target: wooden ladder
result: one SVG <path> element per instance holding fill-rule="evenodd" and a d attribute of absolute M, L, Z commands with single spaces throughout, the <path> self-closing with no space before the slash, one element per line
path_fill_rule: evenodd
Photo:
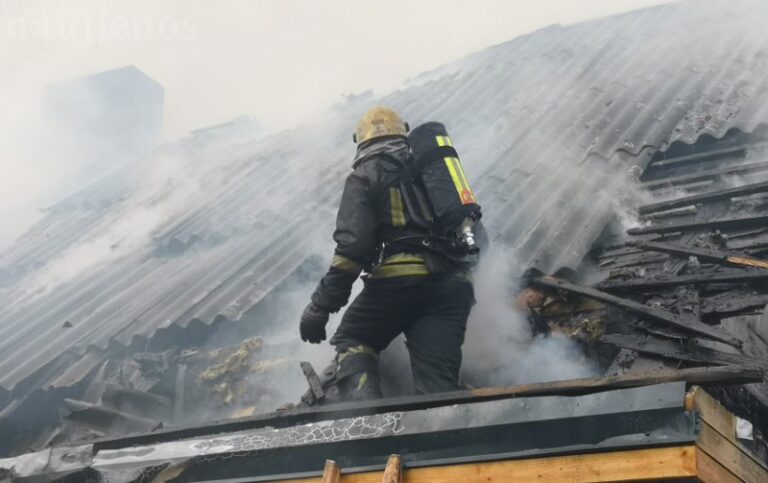
<path fill-rule="evenodd" d="M 403 474 L 402 459 L 400 455 L 394 454 L 389 457 L 383 474 L 382 483 L 403 483 Z M 322 479 L 322 483 L 340 483 L 341 479 L 341 468 L 334 460 L 326 460 Z"/>

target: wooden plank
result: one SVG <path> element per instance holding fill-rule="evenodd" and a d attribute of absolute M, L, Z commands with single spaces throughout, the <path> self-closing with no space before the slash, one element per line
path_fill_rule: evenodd
<path fill-rule="evenodd" d="M 639 217 L 639 221 L 644 222 L 660 222 L 663 220 L 668 220 L 676 218 L 687 218 L 695 216 L 698 211 L 696 207 L 691 206 L 674 210 L 667 211 Z"/>
<path fill-rule="evenodd" d="M 402 459 L 400 455 L 394 454 L 389 457 L 381 483 L 403 483 L 403 470 Z"/>
<path fill-rule="evenodd" d="M 601 269 L 606 267 L 611 270 L 616 270 L 621 268 L 645 266 L 645 265 L 660 264 L 666 261 L 669 258 L 663 255 L 649 256 L 647 253 L 641 256 L 627 257 L 618 261 L 615 257 L 612 262 L 609 260 L 600 264 Z"/>
<path fill-rule="evenodd" d="M 701 423 L 701 428 L 697 441 L 697 446 L 713 459 L 743 480 L 764 482 L 768 480 L 768 469 L 753 455 L 739 443 L 736 437 L 736 418 L 714 398 L 700 387 L 694 387 L 686 395 L 685 404 L 687 410 L 694 410 L 698 412 Z"/>
<path fill-rule="evenodd" d="M 710 179 L 721 176 L 725 174 L 740 174 L 756 172 L 768 170 L 768 162 L 760 161 L 719 168 L 703 171 L 693 174 L 682 175 L 661 179 L 657 181 L 647 182 L 643 182 L 643 187 L 653 190 L 664 187 L 690 183 Z"/>
<path fill-rule="evenodd" d="M 618 334 L 607 334 L 600 337 L 600 341 L 614 345 L 618 347 L 634 350 L 641 353 L 656 355 L 667 358 L 718 365 L 736 365 L 740 364 L 760 366 L 767 365 L 765 361 L 756 358 L 735 354 L 731 354 L 693 344 L 683 342 L 678 343 L 653 337 L 648 337 Z"/>
<path fill-rule="evenodd" d="M 626 245 L 649 251 L 663 253 L 679 257 L 687 258 L 692 256 L 696 257 L 702 262 L 708 262 L 725 265 L 760 268 L 764 269 L 768 268 L 768 261 L 750 257 L 746 257 L 739 253 L 720 251 L 684 246 L 661 242 L 641 241 L 630 241 Z"/>
<path fill-rule="evenodd" d="M 684 318 L 663 310 L 649 307 L 645 305 L 631 300 L 625 299 L 591 288 L 579 286 L 553 277 L 542 277 L 530 281 L 531 285 L 557 290 L 562 290 L 579 295 L 611 305 L 650 321 L 668 325 L 690 333 L 720 341 L 737 347 L 741 344 L 739 340 L 720 330 L 690 318 Z"/>
<path fill-rule="evenodd" d="M 691 338 L 690 335 L 676 329 L 668 327 L 664 327 L 641 320 L 638 320 L 633 323 L 634 328 L 640 333 L 644 334 L 647 336 L 657 337 L 666 340 L 672 340 L 677 342 Z"/>
<path fill-rule="evenodd" d="M 584 393 L 592 389 L 607 390 L 634 387 L 680 381 L 685 381 L 691 384 L 701 384 L 714 383 L 722 385 L 762 381 L 765 376 L 765 369 L 751 366 L 722 366 L 720 367 L 705 367 L 682 369 L 672 369 L 637 372 L 622 375 L 580 379 L 508 387 L 490 388 L 482 388 L 470 390 L 475 396 L 491 398 L 501 396 L 509 397 L 514 396 L 563 395 Z"/>
<path fill-rule="evenodd" d="M 741 229 L 756 226 L 763 226 L 768 225 L 768 216 L 756 216 L 736 218 L 717 219 L 699 222 L 681 223 L 674 224 L 654 225 L 646 227 L 633 228 L 626 231 L 627 234 L 635 236 L 639 235 L 671 233 L 689 231 L 700 231 L 714 229 L 728 230 L 729 229 Z"/>
<path fill-rule="evenodd" d="M 736 337 L 744 341 L 743 352 L 747 355 L 754 357 L 759 357 L 768 360 L 768 344 L 759 337 L 755 328 L 759 324 L 768 301 L 768 295 L 763 295 L 759 308 L 760 314 L 745 315 L 721 319 L 721 326 Z M 756 299 L 753 303 L 757 303 Z"/>
<path fill-rule="evenodd" d="M 696 450 L 697 480 L 704 483 L 744 483 L 737 477 L 716 461 L 701 449 L 697 448 Z"/>
<path fill-rule="evenodd" d="M 756 258 L 751 257 L 739 256 L 730 256 L 726 259 L 726 263 L 737 266 L 750 267 L 755 268 L 768 269 L 768 261 Z"/>
<path fill-rule="evenodd" d="M 478 463 L 406 469 L 403 475 L 403 483 L 435 483 L 450 482 L 473 483 L 506 483 L 539 481 L 553 483 L 627 481 L 662 480 L 691 477 L 697 476 L 696 447 L 692 445 L 624 451 Z M 341 483 L 381 483 L 381 471 L 341 475 Z M 318 478 L 286 480 L 291 483 L 318 483 Z"/>
<path fill-rule="evenodd" d="M 768 470 L 757 461 L 754 457 L 731 441 L 721 435 L 705 422 L 702 422 L 696 445 L 705 453 L 743 481 L 750 483 L 763 483 L 768 482 Z"/>
<path fill-rule="evenodd" d="M 339 483 L 341 480 L 341 468 L 335 461 L 331 460 L 326 460 L 324 470 L 322 477 L 322 483 Z"/>
<path fill-rule="evenodd" d="M 768 246 L 768 235 L 765 228 L 764 228 L 743 234 L 729 233 L 728 246 L 729 250 L 734 250 L 741 251 L 745 253 L 751 253 L 763 250 Z"/>
<path fill-rule="evenodd" d="M 695 162 L 700 164 L 703 160 L 720 157 L 725 155 L 738 156 L 745 156 L 748 150 L 764 146 L 761 144 L 738 144 L 740 145 L 730 146 L 714 150 L 706 150 L 685 155 L 656 160 L 652 161 L 649 165 L 647 169 L 657 169 L 661 167 L 667 168 L 671 165 L 678 165 L 682 163 Z"/>
<path fill-rule="evenodd" d="M 701 310 L 702 314 L 707 315 L 716 315 L 720 317 L 758 309 L 763 310 L 768 303 L 768 295 L 748 295 L 734 294 L 732 291 L 702 299 Z M 732 327 L 725 327 L 725 323 L 721 322 L 724 329 L 738 337 L 741 341 L 745 338 L 732 330 L 733 326 L 742 325 L 733 323 Z M 748 326 L 743 329 L 749 330 Z"/>
<path fill-rule="evenodd" d="M 300 362 L 300 366 L 307 381 L 310 389 L 301 398 L 303 402 L 310 406 L 311 406 L 325 398 L 325 393 L 322 387 L 320 380 L 311 363 L 304 361 Z"/>
<path fill-rule="evenodd" d="M 736 425 L 735 416 L 731 413 L 716 400 L 699 386 L 695 386 L 688 391 L 685 400 L 685 406 L 687 411 L 697 411 L 700 418 L 716 430 L 724 437 L 732 441 L 736 442 Z"/>
<path fill-rule="evenodd" d="M 641 206 L 638 209 L 639 214 L 643 215 L 659 211 L 663 211 L 681 207 L 721 200 L 728 199 L 735 197 L 751 195 L 768 191 L 768 182 L 760 182 L 732 188 L 699 194 Z"/>
<path fill-rule="evenodd" d="M 684 285 L 699 285 L 733 283 L 740 283 L 761 282 L 768 279 L 768 271 L 764 270 L 753 270 L 734 270 L 726 272 L 698 274 L 694 275 L 687 275 L 657 279 L 648 279 L 644 278 L 622 281 L 608 281 L 600 283 L 598 287 L 603 290 L 616 291 L 647 291 L 667 288 Z"/>

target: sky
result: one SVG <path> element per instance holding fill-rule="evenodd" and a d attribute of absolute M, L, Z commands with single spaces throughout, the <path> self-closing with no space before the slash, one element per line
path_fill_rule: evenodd
<path fill-rule="evenodd" d="M 552 24 L 569 24 L 663 3 L 670 1 L 646 0 L 388 0 L 223 0 L 213 1 L 191 0 L 105 0 L 69 1 L 0 0 L 0 130 L 7 135 L 0 137 L 0 251 L 40 216 L 39 209 L 51 204 L 73 187 L 67 185 L 77 167 L 63 161 L 49 141 L 30 134 L 42 121 L 38 114 L 42 89 L 50 83 L 131 64 L 136 66 L 165 86 L 163 140 L 171 141 L 198 127 L 220 123 L 241 115 L 251 116 L 271 130 L 290 127 L 318 115 L 345 96 L 371 89 L 381 95 L 399 87 L 406 79 L 484 48 Z"/>

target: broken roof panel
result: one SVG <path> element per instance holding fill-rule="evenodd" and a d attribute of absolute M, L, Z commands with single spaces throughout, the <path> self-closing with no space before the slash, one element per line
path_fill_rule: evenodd
<path fill-rule="evenodd" d="M 732 128 L 750 132 L 766 121 L 768 104 L 768 3 L 748 0 L 741 2 L 684 2 L 566 27 L 552 26 L 483 51 L 414 79 L 405 88 L 375 101 L 400 109 L 413 125 L 438 118 L 449 126 L 486 213 L 487 227 L 498 243 L 508 244 L 519 266 L 535 265 L 545 272 L 578 264 L 612 215 L 630 167 L 647 165 L 653 152 L 676 141 L 691 143 L 704 134 L 720 138 Z M 0 292 L 0 403 L 15 389 L 37 384 L 42 370 L 63 353 L 142 343 L 160 331 L 177 331 L 196 319 L 207 325 L 220 318 L 239 319 L 319 248 L 316 239 L 329 239 L 342 180 L 349 171 L 353 149 L 349 135 L 358 115 L 374 102 L 364 97 L 336 107 L 320 122 L 245 144 L 233 145 L 192 137 L 178 142 L 103 179 L 57 207 L 1 257 L 0 266 L 4 287 Z M 308 202 L 296 203 L 296 193 L 306 193 Z"/>

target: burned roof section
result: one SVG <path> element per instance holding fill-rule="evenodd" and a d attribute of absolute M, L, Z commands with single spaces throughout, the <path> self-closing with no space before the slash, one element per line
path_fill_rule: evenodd
<path fill-rule="evenodd" d="M 678 145 L 654 158 L 638 183 L 654 201 L 636 206 L 640 227 L 627 230 L 618 223 L 608 228 L 578 271 L 568 274 L 569 281 L 548 276 L 534 277 L 530 284 L 545 293 L 538 298 L 526 293 L 533 325 L 544 331 L 562 331 L 582 342 L 603 359 L 607 372 L 619 374 L 656 367 L 712 367 L 742 364 L 766 368 L 768 353 L 768 248 L 765 238 L 765 222 L 754 222 L 768 215 L 768 167 L 764 133 L 746 135 L 735 133 L 722 139 L 685 146 Z M 768 429 L 768 386 L 764 381 L 735 388 L 721 388 L 714 391 L 734 412 L 755 423 L 755 439 L 762 455 L 768 454 L 765 440 Z"/>

